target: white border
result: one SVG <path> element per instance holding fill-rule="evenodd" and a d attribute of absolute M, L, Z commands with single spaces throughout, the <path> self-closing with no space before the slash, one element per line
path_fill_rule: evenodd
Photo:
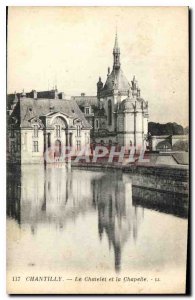
<path fill-rule="evenodd" d="M 0 127 L 1 131 L 0 138 L 1 136 L 0 159 L 0 179 L 1 177 L 0 192 L 1 197 L 0 220 L 1 251 L 0 254 L 0 295 L 1 299 L 6 299 L 9 297 L 6 293 L 5 287 L 6 285 L 6 224 L 6 157 L 5 153 L 6 145 L 6 6 L 189 6 L 194 12 L 195 0 L 153 0 L 149 1 L 145 0 L 99 0 L 38 0 L 1 0 L 0 3 L 0 64 L 1 68 L 0 77 Z M 193 20 L 191 20 L 192 24 L 192 27 L 191 53 L 193 48 L 194 32 Z M 194 111 L 194 106 L 192 104 L 191 121 L 193 121 Z M 22 297 L 19 296 L 16 298 L 27 299 L 35 296 Z M 191 78 L 191 86 L 194 87 L 194 78 Z M 195 186 L 195 180 L 193 177 L 192 186 Z M 192 282 L 192 288 L 195 281 L 193 277 Z M 66 298 L 71 299 L 75 297 L 66 296 Z M 194 62 L 191 67 L 193 73 Z M 131 295 L 131 299 L 135 299 L 137 298 Z M 57 299 L 58 295 L 51 298 Z M 194 204 L 193 206 L 193 217 L 194 215 Z M 43 298 L 38 296 L 38 300 Z M 190 97 L 193 98 L 193 92 Z M 122 296 L 118 296 L 117 298 L 122 298 Z M 171 295 L 170 297 L 165 297 L 172 299 Z M 191 200 L 193 203 L 193 196 Z M 194 262 L 193 264 L 193 271 L 194 269 Z M 193 99 L 191 99 L 192 103 L 193 104 Z M 152 299 L 159 297 L 157 296 Z M 192 125 L 194 130 L 193 123 Z M 193 253 L 192 248 L 191 251 Z M 194 171 L 194 164 L 193 169 Z"/>

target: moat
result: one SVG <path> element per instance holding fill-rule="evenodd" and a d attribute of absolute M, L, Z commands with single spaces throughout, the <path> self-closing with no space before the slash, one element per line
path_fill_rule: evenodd
<path fill-rule="evenodd" d="M 186 262 L 188 194 L 182 192 L 178 193 L 172 192 L 164 193 L 160 185 L 166 185 L 165 180 L 161 180 L 158 185 L 159 189 L 150 189 L 153 178 L 141 176 L 123 173 L 119 170 L 101 171 L 76 169 L 68 170 L 65 165 L 60 167 L 55 166 L 31 165 L 24 165 L 19 169 L 8 171 L 7 188 L 7 230 L 8 234 L 7 253 L 9 264 L 7 269 L 19 272 L 25 269 L 36 271 L 41 269 L 43 270 L 72 272 L 76 271 L 87 272 L 93 271 L 102 272 L 138 272 L 150 270 L 168 272 L 172 269 L 185 274 Z"/>

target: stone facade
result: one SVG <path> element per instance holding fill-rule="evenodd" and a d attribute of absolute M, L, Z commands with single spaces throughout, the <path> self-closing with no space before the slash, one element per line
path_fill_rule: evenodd
<path fill-rule="evenodd" d="M 8 95 L 8 110 L 9 114 L 8 119 L 8 128 L 7 149 L 8 161 L 26 163 L 44 163 L 44 154 L 50 149 L 50 155 L 51 153 L 50 161 L 61 161 L 64 146 L 72 146 L 77 152 L 82 148 L 90 145 L 90 130 L 92 128 L 85 118 L 75 101 L 71 100 L 65 100 L 63 94 L 58 94 L 57 89 L 49 92 L 38 92 L 33 91 L 27 94 L 24 93 L 12 95 Z"/>
<path fill-rule="evenodd" d="M 148 102 L 141 97 L 141 92 L 134 75 L 130 85 L 121 68 L 120 57 L 120 49 L 118 45 L 118 39 L 116 34 L 114 47 L 113 50 L 113 67 L 112 71 L 108 68 L 107 78 L 104 85 L 100 76 L 97 86 L 97 95 L 96 99 L 93 97 L 82 95 L 78 97 L 72 97 L 78 104 L 81 109 L 84 113 L 86 118 L 90 122 L 94 129 L 91 131 L 92 139 L 97 142 L 112 143 L 117 143 L 125 146 L 146 147 L 148 132 Z"/>

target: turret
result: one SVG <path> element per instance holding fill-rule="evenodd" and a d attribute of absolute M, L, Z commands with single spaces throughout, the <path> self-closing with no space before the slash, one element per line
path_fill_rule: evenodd
<path fill-rule="evenodd" d="M 100 93 L 103 87 L 103 84 L 101 80 L 101 77 L 99 77 L 99 81 L 97 83 L 97 98 L 100 99 Z"/>
<path fill-rule="evenodd" d="M 132 88 L 132 95 L 133 97 L 137 95 L 137 80 L 136 80 L 134 75 L 132 82 L 131 80 L 132 85 L 131 90 Z"/>

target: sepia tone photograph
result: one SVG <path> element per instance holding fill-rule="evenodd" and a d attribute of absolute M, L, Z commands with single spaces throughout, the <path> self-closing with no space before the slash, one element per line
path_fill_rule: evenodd
<path fill-rule="evenodd" d="M 189 195 L 189 7 L 122 7 L 42 7 L 8 6 L 7 11 L 7 98 L 6 102 L 7 116 L 7 199 L 6 203 L 7 217 L 6 225 L 7 281 L 7 294 L 186 294 L 187 280 L 187 270 Z"/>

